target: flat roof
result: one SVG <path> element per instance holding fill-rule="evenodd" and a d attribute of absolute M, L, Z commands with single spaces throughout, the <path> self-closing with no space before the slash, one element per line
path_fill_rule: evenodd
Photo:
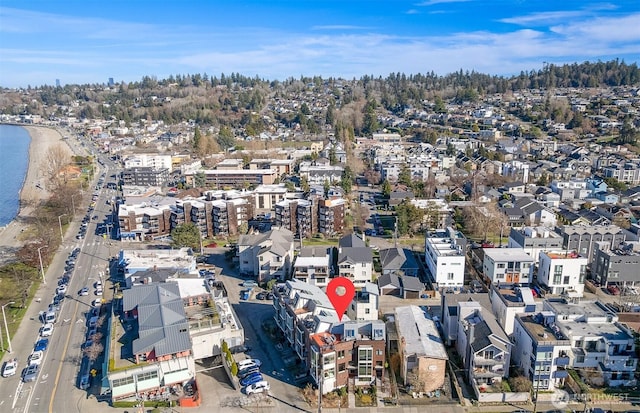
<path fill-rule="evenodd" d="M 422 356 L 447 360 L 448 358 L 447 353 L 441 338 L 433 320 L 427 318 L 422 310 L 417 306 L 405 306 L 397 307 L 395 311 L 398 328 L 398 333 L 405 341 L 405 352 L 408 354 L 414 354 L 419 357 Z"/>
<path fill-rule="evenodd" d="M 559 345 L 570 345 L 570 340 L 566 339 L 558 339 L 555 332 L 549 327 L 539 323 L 535 321 L 533 316 L 529 315 L 525 316 L 519 315 L 518 317 L 520 321 L 524 328 L 528 331 L 530 336 L 537 342 L 554 342 Z"/>
<path fill-rule="evenodd" d="M 523 248 L 483 248 L 484 256 L 490 258 L 494 261 L 520 261 L 533 262 L 534 258 L 527 254 Z"/>

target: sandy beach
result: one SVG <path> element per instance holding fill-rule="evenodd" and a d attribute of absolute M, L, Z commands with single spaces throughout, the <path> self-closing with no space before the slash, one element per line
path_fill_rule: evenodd
<path fill-rule="evenodd" d="M 46 191 L 40 166 L 44 160 L 50 148 L 58 144 L 67 145 L 62 136 L 57 130 L 46 127 L 28 126 L 22 126 L 27 130 L 31 137 L 31 141 L 29 147 L 29 158 L 27 174 L 20 195 L 20 208 L 17 217 L 3 229 L 0 229 L 0 251 L 7 254 L 11 254 L 13 250 L 21 245 L 22 241 L 20 235 L 26 219 L 31 216 L 35 208 L 39 206 L 41 202 L 49 197 L 49 193 Z M 9 257 L 0 257 L 1 261 Z"/>

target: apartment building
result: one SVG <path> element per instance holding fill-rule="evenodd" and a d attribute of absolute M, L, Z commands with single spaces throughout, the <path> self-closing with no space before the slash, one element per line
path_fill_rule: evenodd
<path fill-rule="evenodd" d="M 485 277 L 492 283 L 517 283 L 527 285 L 531 283 L 534 259 L 521 248 L 484 248 L 483 272 Z"/>
<path fill-rule="evenodd" d="M 173 169 L 172 160 L 172 155 L 150 154 L 135 154 L 127 156 L 124 160 L 124 168 L 127 169 L 134 168 L 147 167 L 155 169 L 166 169 L 170 171 Z"/>
<path fill-rule="evenodd" d="M 637 382 L 635 378 L 635 373 L 638 361 L 638 357 L 635 351 L 635 335 L 629 328 L 618 322 L 618 316 L 598 301 L 586 301 L 572 302 L 565 300 L 547 300 L 544 304 L 544 309 L 552 312 L 555 316 L 555 324 L 559 330 L 571 343 L 572 350 L 569 356 L 571 360 L 570 365 L 575 369 L 581 369 L 597 373 L 589 376 L 592 385 L 621 386 L 635 386 Z"/>
<path fill-rule="evenodd" d="M 539 252 L 547 250 L 557 250 L 562 249 L 563 238 L 551 228 L 547 227 L 532 227 L 528 226 L 521 228 L 511 228 L 507 245 L 508 248 L 521 248 L 533 258 L 535 264 L 538 264 L 539 256 Z"/>
<path fill-rule="evenodd" d="M 124 185 L 131 186 L 145 186 L 162 187 L 169 181 L 170 170 L 167 168 L 162 168 L 158 169 L 150 167 L 135 167 L 131 168 L 123 169 L 121 176 Z"/>
<path fill-rule="evenodd" d="M 118 207 L 118 222 L 121 240 L 124 241 L 147 241 L 163 237 L 169 235 L 171 231 L 171 209 L 170 205 L 164 204 L 155 204 L 142 203 L 138 204 L 120 204 Z"/>
<path fill-rule="evenodd" d="M 584 282 L 586 275 L 588 261 L 586 257 L 582 257 L 576 251 L 559 250 L 554 251 L 541 251 L 539 254 L 539 262 L 537 278 L 538 282 L 547 288 L 548 292 L 555 295 L 567 294 L 573 297 L 582 297 L 584 292 Z"/>
<path fill-rule="evenodd" d="M 600 245 L 596 248 L 594 261 L 592 265 L 592 277 L 602 285 L 607 285 L 611 283 L 627 286 L 635 286 L 640 285 L 640 278 L 638 275 L 640 272 L 640 242 L 625 242 L 614 248 L 610 249 L 608 244 Z"/>
<path fill-rule="evenodd" d="M 596 243 L 601 242 L 607 243 L 610 249 L 616 249 L 625 239 L 625 235 L 622 229 L 615 225 L 577 225 L 573 226 L 565 225 L 558 230 L 563 239 L 562 249 L 576 251 L 582 256 L 587 257 L 589 264 L 593 263 L 596 249 Z"/>
<path fill-rule="evenodd" d="M 431 279 L 435 288 L 441 289 L 450 288 L 454 289 L 461 288 L 464 284 L 465 254 L 462 242 L 462 235 L 451 227 L 448 227 L 445 232 L 441 230 L 432 232 L 428 232 L 425 238 L 425 263 L 428 271 L 428 275 Z"/>
<path fill-rule="evenodd" d="M 332 274 L 331 252 L 332 248 L 322 247 L 303 247 L 297 256 L 293 265 L 293 279 L 313 285 L 317 287 L 326 287 Z"/>
<path fill-rule="evenodd" d="M 292 347 L 303 364 L 307 368 L 311 365 L 309 361 L 310 337 L 314 334 L 328 332 L 332 324 L 340 322 L 337 314 L 323 289 L 294 279 L 278 285 L 274 289 L 273 307 L 275 311 L 274 318 L 286 341 Z"/>
<path fill-rule="evenodd" d="M 476 302 L 485 309 L 491 309 L 491 302 L 487 294 L 483 293 L 470 293 L 468 294 L 442 294 L 441 297 L 440 317 L 441 323 L 442 337 L 446 345 L 449 346 L 455 345 L 458 336 L 459 312 L 458 303 L 462 301 Z"/>
<path fill-rule="evenodd" d="M 321 200 L 318 207 L 318 232 L 319 232 L 328 236 L 333 236 L 337 234 L 341 234 L 345 228 L 345 223 L 346 201 L 340 197 L 339 199 Z"/>
<path fill-rule="evenodd" d="M 212 208 L 211 212 L 212 216 L 212 236 L 234 236 L 239 234 L 239 230 L 242 225 L 248 225 L 249 220 L 253 218 L 254 214 L 253 205 L 247 198 L 236 198 L 232 199 L 211 201 Z"/>
<path fill-rule="evenodd" d="M 310 336 L 309 369 L 310 375 L 324 395 L 338 388 L 347 386 L 350 381 L 356 386 L 376 385 L 376 379 L 381 379 L 384 374 L 386 335 L 385 323 L 381 320 L 359 321 L 354 320 L 332 324 L 329 332 L 316 333 Z"/>
<path fill-rule="evenodd" d="M 513 339 L 515 343 L 512 357 L 515 364 L 522 369 L 533 384 L 533 388 L 539 391 L 551 391 L 564 386 L 571 360 L 572 349 L 571 342 L 559 329 L 555 323 L 555 313 L 547 311 L 531 314 L 520 314 L 515 317 Z"/>
<path fill-rule="evenodd" d="M 184 175 L 186 185 L 195 186 L 197 175 L 202 174 L 204 178 L 204 186 L 210 188 L 222 189 L 243 188 L 265 184 L 273 184 L 277 177 L 277 173 L 275 169 L 262 169 L 258 170 L 240 169 L 209 169 L 197 171 Z"/>
<path fill-rule="evenodd" d="M 115 344 L 105 346 L 105 356 L 108 366 L 104 372 L 108 381 L 112 400 L 152 400 L 156 394 L 169 394 L 169 387 L 176 384 L 180 385 L 194 379 L 196 374 L 187 319 L 177 283 L 163 283 L 137 287 L 123 291 L 121 314 L 121 324 L 117 323 L 114 329 L 111 322 L 106 342 L 111 343 L 110 337 L 117 337 Z M 122 357 L 123 354 L 130 354 L 130 357 Z"/>
<path fill-rule="evenodd" d="M 290 275 L 293 258 L 294 247 L 293 240 L 293 235 L 289 230 L 276 228 L 267 232 L 253 235 L 240 235 L 238 242 L 239 265 L 240 273 L 246 276 L 255 277 L 258 282 L 266 281 L 273 278 L 282 280 L 286 277 Z"/>

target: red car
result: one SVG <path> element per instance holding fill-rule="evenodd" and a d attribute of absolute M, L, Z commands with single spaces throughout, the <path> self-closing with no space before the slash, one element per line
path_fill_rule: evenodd
<path fill-rule="evenodd" d="M 607 288 L 608 292 L 613 295 L 619 295 L 620 293 L 620 292 L 619 288 L 615 285 L 609 285 Z"/>

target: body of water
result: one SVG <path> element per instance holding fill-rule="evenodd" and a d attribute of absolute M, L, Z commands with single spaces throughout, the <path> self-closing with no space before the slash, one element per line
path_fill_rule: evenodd
<path fill-rule="evenodd" d="M 27 174 L 29 147 L 31 138 L 26 129 L 18 126 L 6 125 L 0 125 L 0 227 L 6 225 L 15 218 L 19 210 L 19 194 Z"/>

